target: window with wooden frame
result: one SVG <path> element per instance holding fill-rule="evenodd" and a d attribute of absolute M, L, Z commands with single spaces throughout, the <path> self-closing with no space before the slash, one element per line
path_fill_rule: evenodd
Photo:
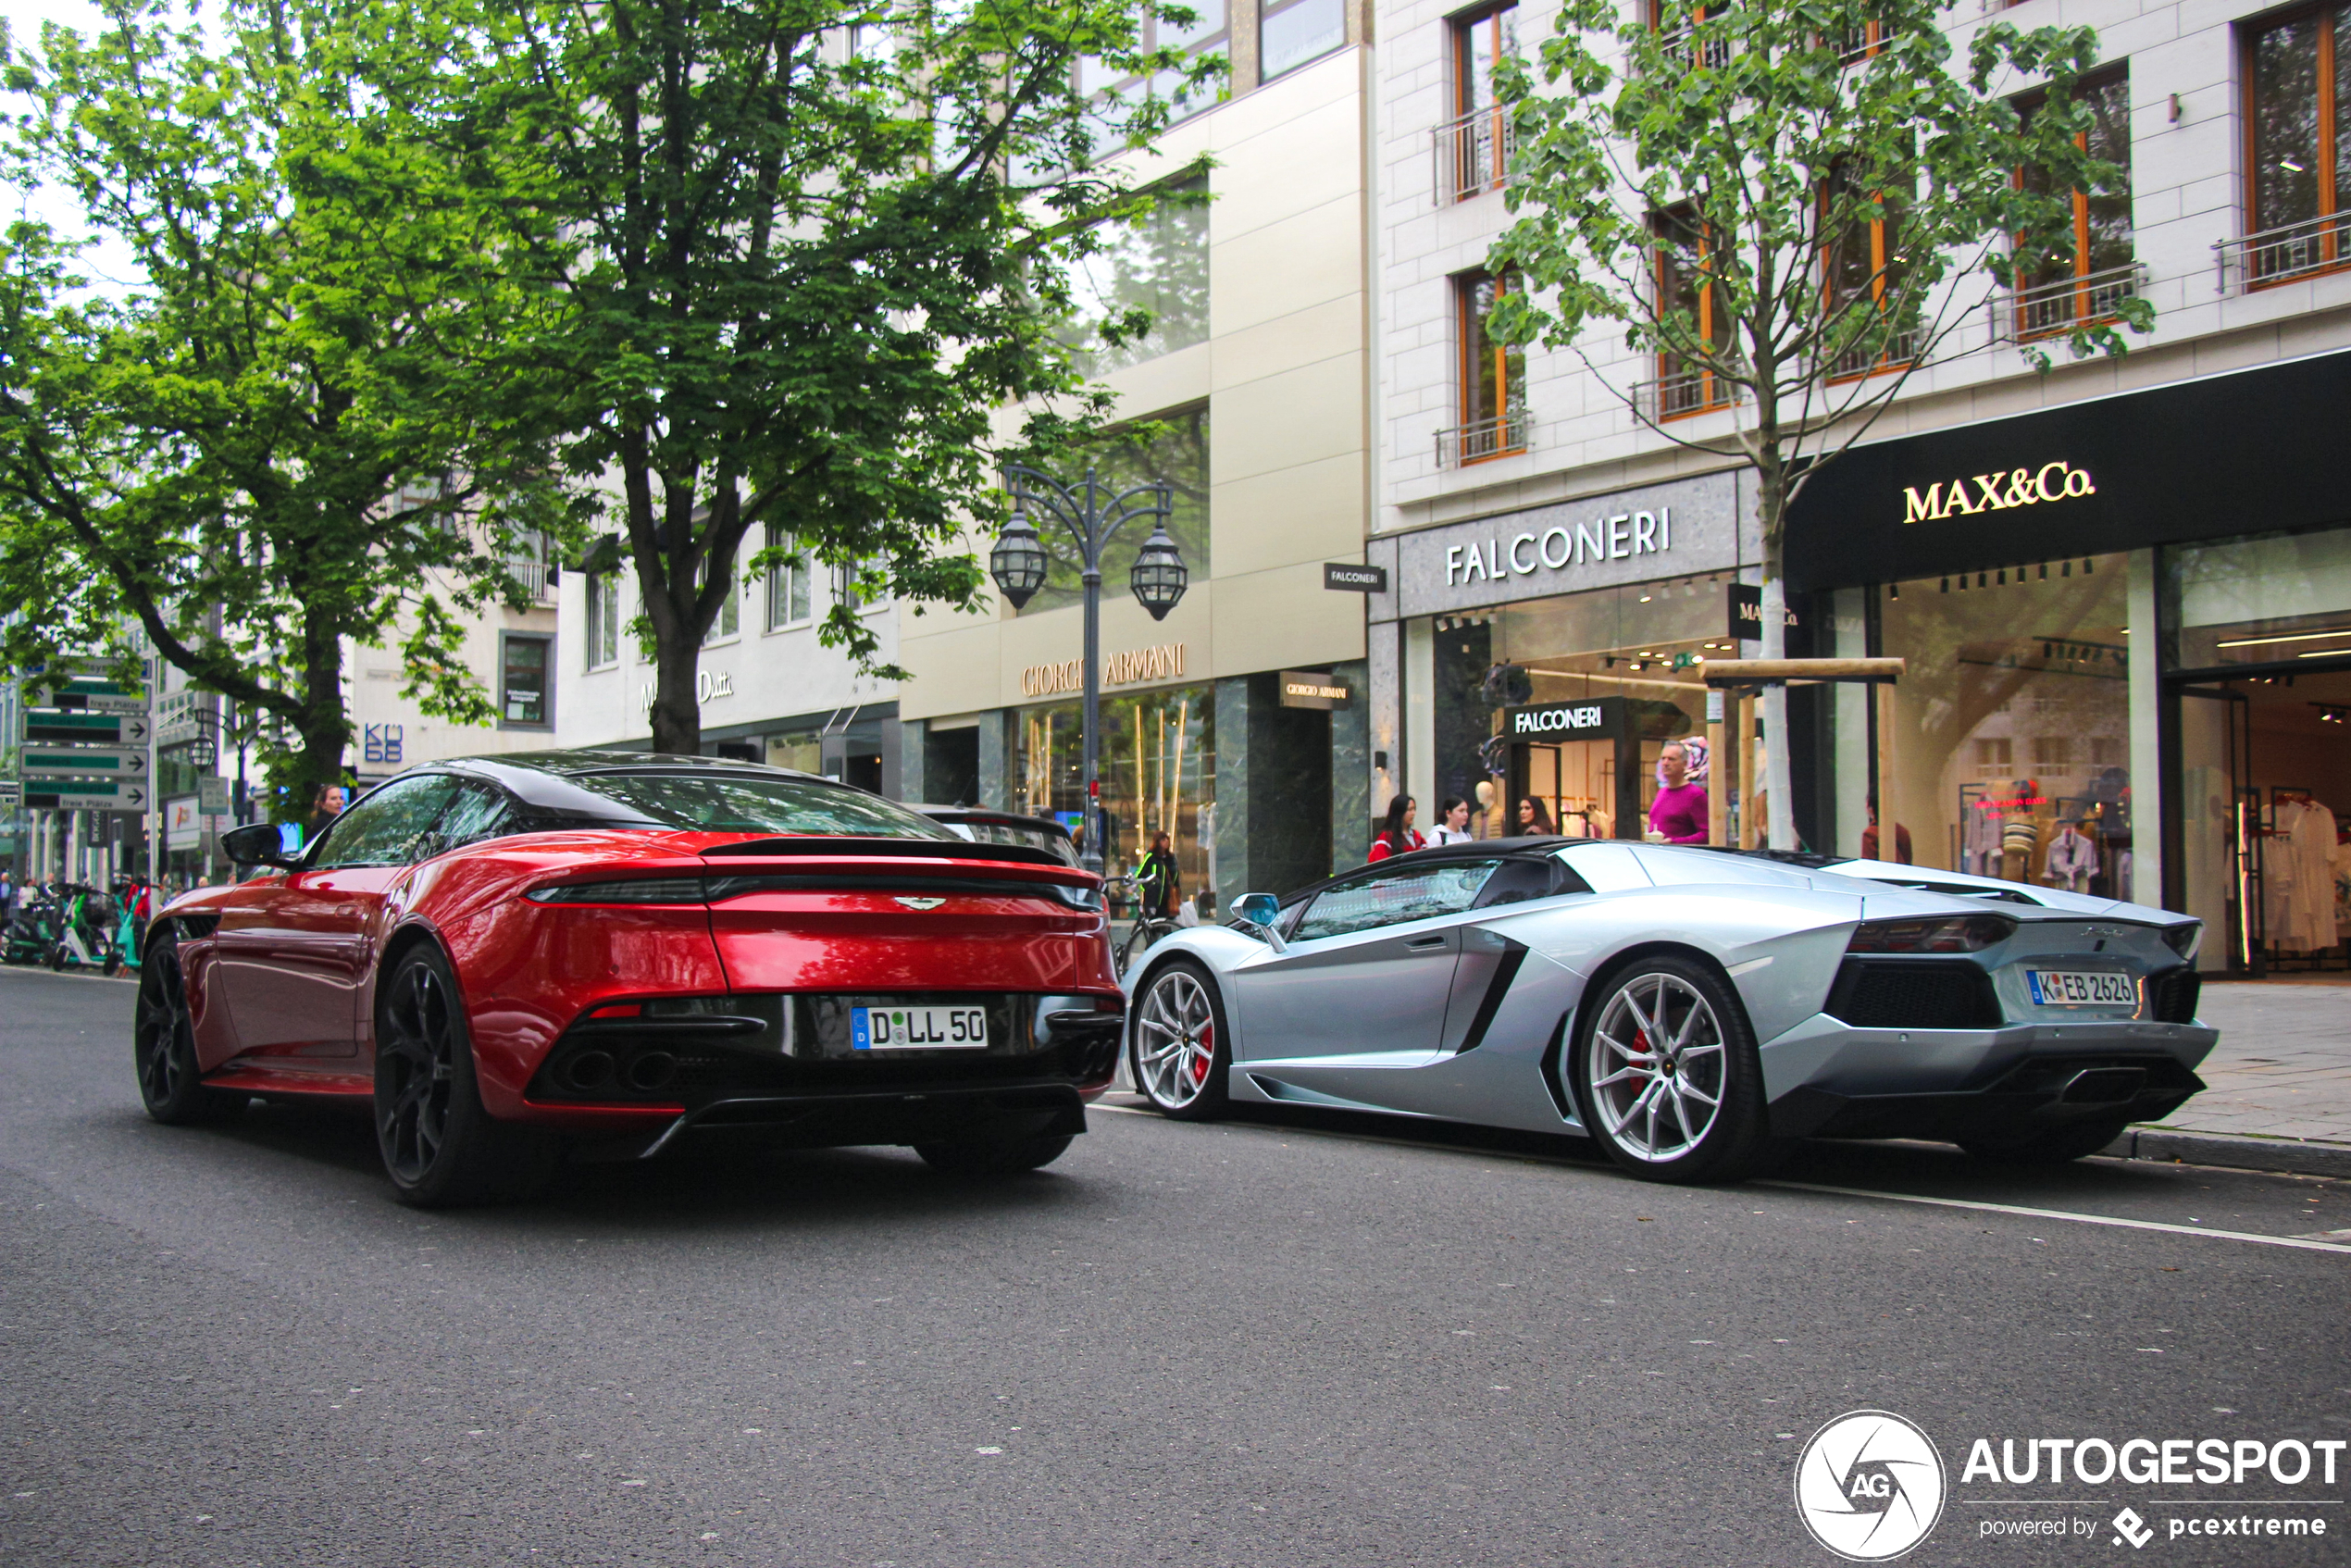
<path fill-rule="evenodd" d="M 1651 218 L 1657 313 L 1661 320 L 1677 315 L 1693 324 L 1695 341 L 1710 344 L 1717 353 L 1728 353 L 1733 340 L 1731 322 L 1719 288 L 1710 279 L 1710 236 L 1691 209 L 1682 206 Z M 1656 417 L 1661 419 L 1686 416 L 1730 405 L 1738 388 L 1720 377 L 1702 361 L 1666 349 L 1659 354 Z"/>
<path fill-rule="evenodd" d="M 1497 97 L 1495 76 L 1498 64 L 1516 49 L 1516 0 L 1508 0 L 1451 20 L 1452 117 L 1439 131 L 1440 172 L 1449 180 L 1449 199 L 1464 199 L 1500 187 L 1511 148 L 1508 117 Z"/>
<path fill-rule="evenodd" d="M 1674 41 L 1711 18 L 1725 14 L 1731 7 L 1732 0 L 1700 1 L 1686 7 L 1671 0 L 1650 0 L 1648 19 L 1652 30 L 1665 35 L 1670 48 Z M 1696 51 L 1680 51 L 1686 64 L 1718 69 L 1729 63 L 1730 43 L 1717 38 L 1704 47 L 1702 59 Z"/>
<path fill-rule="evenodd" d="M 1501 298 L 1517 287 L 1516 274 L 1508 271 L 1499 276 L 1482 271 L 1461 276 L 1456 282 L 1459 341 L 1462 352 L 1460 413 L 1456 463 L 1466 464 L 1524 451 L 1527 442 L 1524 412 L 1524 352 L 1522 346 L 1498 341 L 1488 330 L 1492 310 Z"/>
<path fill-rule="evenodd" d="M 1878 54 L 1883 47 L 1888 33 L 1885 23 L 1874 18 L 1839 30 L 1835 38 L 1841 64 L 1848 66 L 1861 62 Z"/>
<path fill-rule="evenodd" d="M 1901 199 L 1899 193 L 1879 191 L 1860 198 L 1849 169 L 1841 164 L 1833 168 L 1822 194 L 1822 269 L 1826 319 L 1838 322 L 1840 334 L 1853 338 L 1829 367 L 1830 380 L 1849 380 L 1898 368 L 1909 363 L 1916 350 L 1912 333 L 1884 333 L 1872 328 L 1854 335 L 1846 312 L 1865 300 L 1884 316 L 1898 305 L 1908 269 L 1901 250 Z"/>
<path fill-rule="evenodd" d="M 2315 8 L 2263 22 L 2245 34 L 2246 272 L 2253 285 L 2339 266 L 2351 258 L 2343 231 L 2351 219 L 2351 93 L 2345 93 L 2339 61 L 2351 47 L 2351 6 Z"/>
<path fill-rule="evenodd" d="M 2126 71 L 2119 70 L 2090 79 L 2078 86 L 2075 98 L 2091 113 L 2091 124 L 2075 143 L 2095 157 L 2123 169 L 2121 189 L 2104 193 L 2071 192 L 2072 230 L 2070 255 L 2020 278 L 2014 298 L 2015 331 L 2021 341 L 2113 318 L 2116 305 L 2136 291 L 2130 172 L 2129 81 Z M 2028 166 L 2016 172 L 2018 188 L 2046 193 L 2052 189 L 2048 170 Z M 2037 96 L 2019 106 L 2028 123 L 2046 101 Z"/>

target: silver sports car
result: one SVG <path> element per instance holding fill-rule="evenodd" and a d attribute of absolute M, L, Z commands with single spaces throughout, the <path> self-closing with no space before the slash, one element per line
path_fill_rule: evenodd
<path fill-rule="evenodd" d="M 1754 1170 L 1778 1140 L 1805 1136 L 1940 1138 L 1987 1158 L 2067 1160 L 2104 1147 L 2128 1123 L 2163 1116 L 2204 1086 L 2193 1072 L 2218 1037 L 2196 1022 L 2197 921 L 2155 908 L 1886 863 L 1553 838 L 1461 843 L 1384 860 L 1283 898 L 1255 893 L 1238 902 L 1232 925 L 1188 929 L 1154 944 L 1129 971 L 1129 1067 L 1137 1089 L 1169 1116 L 1205 1119 L 1236 1101 L 1343 1108 L 1593 1136 L 1626 1171 L 1657 1181 L 1733 1180 Z"/>

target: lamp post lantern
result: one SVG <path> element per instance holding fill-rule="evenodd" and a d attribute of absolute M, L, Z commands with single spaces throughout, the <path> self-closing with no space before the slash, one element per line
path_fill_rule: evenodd
<path fill-rule="evenodd" d="M 1086 868 L 1099 874 L 1104 869 L 1102 815 L 1100 808 L 1099 757 L 1101 559 L 1109 543 L 1127 524 L 1149 516 L 1154 523 L 1129 575 L 1135 598 L 1158 622 L 1181 601 L 1189 574 L 1166 527 L 1173 488 L 1165 482 L 1134 487 L 1109 496 L 1090 467 L 1080 483 L 1072 487 L 1025 465 L 1007 465 L 1003 477 L 1015 506 L 989 555 L 991 577 L 1016 611 L 1046 582 L 1048 556 L 1030 516 L 1040 516 L 1061 525 L 1078 551 L 1083 580 L 1084 689 L 1082 739 L 1087 828 L 1082 857 Z"/>

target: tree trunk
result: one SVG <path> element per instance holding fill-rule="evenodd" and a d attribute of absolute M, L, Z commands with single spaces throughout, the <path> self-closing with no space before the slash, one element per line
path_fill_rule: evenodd
<path fill-rule="evenodd" d="M 660 640 L 656 650 L 655 686 L 650 716 L 653 750 L 665 754 L 699 755 L 701 752 L 700 720 L 696 687 L 700 652 L 698 642 L 680 635 Z"/>
<path fill-rule="evenodd" d="M 1787 690 L 1784 682 L 1764 687 L 1761 704 L 1766 749 L 1765 783 L 1768 848 L 1789 850 L 1798 847 L 1793 822 L 1792 799 L 1792 761 L 1787 738 Z M 1762 657 L 1768 660 L 1785 658 L 1785 593 L 1775 550 L 1767 549 L 1761 594 Z"/>

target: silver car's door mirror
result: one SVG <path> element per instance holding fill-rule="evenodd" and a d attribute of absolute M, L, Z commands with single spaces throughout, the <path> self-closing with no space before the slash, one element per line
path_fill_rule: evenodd
<path fill-rule="evenodd" d="M 1251 928 L 1268 943 L 1277 954 L 1287 952 L 1287 944 L 1275 927 L 1281 913 L 1280 902 L 1276 895 L 1260 892 L 1244 894 L 1233 905 L 1236 919 Z"/>

